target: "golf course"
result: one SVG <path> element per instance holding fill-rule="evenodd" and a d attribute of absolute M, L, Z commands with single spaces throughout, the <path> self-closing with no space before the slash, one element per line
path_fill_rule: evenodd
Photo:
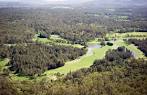
<path fill-rule="evenodd" d="M 145 39 L 143 38 L 147 37 L 147 33 L 139 33 L 134 32 L 130 33 L 124 33 L 118 34 L 120 33 L 107 34 L 106 37 L 110 40 L 108 41 L 113 42 L 113 46 L 109 46 L 109 45 L 102 46 L 100 45 L 100 41 L 98 41 L 98 38 L 95 39 L 88 42 L 87 43 L 87 48 L 86 46 L 87 52 L 85 55 L 81 56 L 80 57 L 76 59 L 71 61 L 65 62 L 65 65 L 61 67 L 55 69 L 49 70 L 43 73 L 42 76 L 36 78 L 38 79 L 46 77 L 50 77 L 52 79 L 56 79 L 56 75 L 65 75 L 70 72 L 73 72 L 82 68 L 87 68 L 91 66 L 95 60 L 99 59 L 103 59 L 105 56 L 106 52 L 113 49 L 117 49 L 119 47 L 123 46 L 130 50 L 131 51 L 133 56 L 137 59 L 139 58 L 143 58 L 146 59 L 146 58 L 142 51 L 139 50 L 134 44 L 130 44 L 123 40 L 126 39 L 130 39 L 132 37 L 138 37 L 138 39 Z M 82 48 L 85 47 L 79 44 L 73 44 L 67 43 L 67 40 L 60 37 L 56 35 L 51 36 L 51 38 L 50 39 L 46 38 L 38 38 L 38 37 L 36 34 L 35 37 L 34 36 L 33 41 L 37 41 L 45 44 L 50 45 L 50 43 L 53 43 L 60 46 L 61 45 L 69 46 L 77 48 Z M 30 78 L 23 76 L 18 76 L 14 74 L 11 74 L 12 79 L 17 80 L 25 80 Z M 2 71 L 2 69 L 9 61 L 10 60 L 6 59 L 2 61 L 0 61 L 1 63 L 0 67 Z M 113 40 L 115 37 L 115 41 Z M 56 41 L 57 39 L 58 41 L 58 42 Z"/>

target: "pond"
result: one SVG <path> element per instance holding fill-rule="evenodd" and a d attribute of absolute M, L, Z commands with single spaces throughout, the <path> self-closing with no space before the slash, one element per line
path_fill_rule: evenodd
<path fill-rule="evenodd" d="M 102 46 L 99 44 L 89 44 L 88 47 L 87 55 L 93 55 L 93 49 L 101 48 Z"/>

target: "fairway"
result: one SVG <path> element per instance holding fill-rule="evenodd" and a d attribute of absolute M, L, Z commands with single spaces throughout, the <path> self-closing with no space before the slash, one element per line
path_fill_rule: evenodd
<path fill-rule="evenodd" d="M 57 45 L 61 46 L 59 45 L 63 46 L 61 45 L 65 46 L 69 46 L 77 48 L 82 48 L 85 47 L 79 44 L 71 44 L 70 40 L 69 42 L 65 39 L 64 39 L 57 35 L 51 35 L 50 38 L 39 38 L 37 33 L 32 40 L 32 41 L 37 42 L 44 44 L 50 45 L 54 44 L 52 45 Z"/>
<path fill-rule="evenodd" d="M 93 50 L 93 54 L 91 55 L 85 55 L 80 58 L 73 61 L 67 62 L 66 61 L 65 66 L 52 70 L 47 71 L 43 74 L 51 76 L 52 75 L 53 75 L 57 73 L 64 74 L 68 74 L 66 73 L 72 72 L 78 70 L 82 68 L 87 68 L 91 66 L 96 59 L 100 59 L 104 58 L 106 52 L 110 49 L 116 49 L 117 47 L 124 46 L 130 50 L 131 51 L 132 51 L 135 56 L 135 58 L 144 58 L 144 54 L 135 46 L 133 44 L 129 45 L 122 40 L 119 40 L 115 41 L 113 46 L 112 47 L 110 46 L 105 46 L 101 48 L 93 49 L 92 52 Z"/>
<path fill-rule="evenodd" d="M 110 33 L 106 35 L 107 38 L 112 39 L 112 38 L 117 39 L 143 39 L 147 38 L 147 33 L 145 32 L 129 32 L 127 33 Z"/>
<path fill-rule="evenodd" d="M 107 46 L 104 47 L 99 49 L 94 49 L 93 51 L 93 55 L 88 56 L 90 55 L 85 55 L 83 56 L 79 59 L 73 60 L 75 61 L 66 62 L 65 66 L 52 70 L 46 72 L 43 74 L 52 75 L 53 75 L 57 73 L 66 74 L 70 72 L 72 72 L 78 70 L 82 68 L 87 68 L 91 66 L 96 59 L 102 59 L 104 57 L 107 50 L 111 49 L 111 47 Z"/>

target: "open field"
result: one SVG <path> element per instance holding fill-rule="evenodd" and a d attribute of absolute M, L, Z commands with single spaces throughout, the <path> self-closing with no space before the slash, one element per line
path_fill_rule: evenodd
<path fill-rule="evenodd" d="M 46 72 L 43 74 L 49 75 L 53 75 L 57 73 L 66 74 L 70 72 L 72 72 L 78 70 L 82 68 L 87 68 L 91 66 L 96 59 L 102 59 L 104 57 L 107 50 L 108 50 L 112 48 L 108 46 L 104 46 L 106 47 L 103 47 L 99 49 L 95 49 L 93 50 L 93 54 L 91 55 L 85 55 L 80 58 L 81 59 L 77 59 L 73 61 L 71 61 L 66 63 L 65 66 L 52 70 Z"/>
<path fill-rule="evenodd" d="M 0 72 L 3 71 L 4 68 L 6 68 L 6 65 L 9 61 L 9 59 L 5 59 L 1 60 L 0 58 Z"/>
<path fill-rule="evenodd" d="M 51 35 L 50 38 L 39 38 L 37 33 L 32 40 L 35 42 L 36 41 L 40 43 L 47 44 L 52 44 L 59 45 L 70 46 L 78 48 L 82 48 L 85 47 L 79 44 L 72 44 L 65 39 L 64 39 L 57 35 Z"/>
<path fill-rule="evenodd" d="M 101 38 L 95 38 L 95 39 L 88 42 L 86 43 L 89 44 L 96 44 L 101 42 L 97 41 Z"/>
<path fill-rule="evenodd" d="M 129 32 L 127 33 L 110 33 L 106 35 L 107 38 L 112 39 L 112 38 L 117 39 L 134 39 L 132 38 L 139 39 L 143 39 L 147 38 L 147 32 Z"/>

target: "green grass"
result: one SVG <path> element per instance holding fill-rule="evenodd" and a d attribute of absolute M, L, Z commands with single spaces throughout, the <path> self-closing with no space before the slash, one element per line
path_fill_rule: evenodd
<path fill-rule="evenodd" d="M 38 35 L 40 34 L 36 34 L 32 40 L 35 42 L 35 41 L 46 44 L 46 43 L 50 43 L 51 41 L 47 38 L 39 38 Z"/>
<path fill-rule="evenodd" d="M 133 32 L 131 33 L 119 33 L 107 34 L 107 37 L 111 39 L 111 38 L 116 37 L 117 37 L 117 40 L 115 41 L 113 46 L 105 46 L 101 48 L 94 49 L 92 50 L 93 54 L 87 54 L 78 58 L 78 59 L 71 61 L 65 63 L 65 66 L 55 69 L 47 71 L 42 75 L 44 76 L 38 77 L 36 78 L 38 79 L 47 78 L 51 78 L 53 77 L 54 79 L 54 75 L 58 73 L 66 75 L 67 73 L 72 72 L 78 70 L 82 68 L 87 68 L 91 66 L 96 59 L 100 59 L 104 58 L 106 52 L 110 49 L 116 49 L 118 47 L 123 46 L 130 50 L 131 51 L 135 54 L 135 58 L 146 58 L 143 53 L 143 52 L 140 51 L 137 47 L 132 44 L 128 44 L 122 40 L 125 38 L 127 38 L 128 35 L 138 36 L 139 35 L 143 36 L 147 36 L 147 34 L 146 33 L 136 32 L 138 33 L 134 32 Z M 71 46 L 75 47 L 82 48 L 83 46 L 77 44 L 73 45 L 64 43 L 55 43 L 59 45 Z M 13 74 L 12 77 L 13 79 L 18 80 L 26 80 L 30 78 L 26 77 L 19 77 Z M 99 43 L 98 38 L 95 39 L 90 41 L 89 40 L 88 44 L 95 44 Z M 43 42 L 45 43 L 49 40 L 47 39 L 41 39 L 43 38 L 39 39 L 43 44 Z M 55 35 L 50 39 L 59 39 L 59 37 Z M 139 39 L 143 37 L 138 37 Z"/>
<path fill-rule="evenodd" d="M 18 76 L 14 74 L 10 74 L 11 79 L 14 80 L 24 81 L 25 80 L 30 80 L 30 78 L 25 76 Z"/>
<path fill-rule="evenodd" d="M 97 37 L 96 39 L 95 37 L 95 39 L 88 42 L 86 43 L 89 44 L 95 44 L 99 42 Z"/>
<path fill-rule="evenodd" d="M 97 49 L 94 49 L 93 51 L 93 55 L 85 55 L 80 58 L 81 59 L 77 59 L 73 61 L 71 61 L 66 63 L 65 66 L 52 70 L 50 70 L 44 73 L 44 74 L 49 75 L 53 75 L 57 73 L 66 74 L 70 72 L 72 72 L 78 70 L 82 68 L 87 68 L 91 66 L 96 59 L 100 59 L 104 58 L 106 51 L 108 51 L 110 49 L 116 49 L 118 47 L 123 46 L 127 48 L 131 51 L 135 53 L 136 56 L 134 57 L 139 58 L 144 58 L 144 54 L 138 49 L 137 48 L 137 47 L 133 45 L 134 44 L 129 45 L 122 40 L 119 40 L 114 43 L 114 46 L 110 47 L 111 46 L 105 46 L 101 48 Z"/>
<path fill-rule="evenodd" d="M 127 48 L 133 52 L 135 53 L 135 58 L 146 58 L 142 51 L 141 51 L 137 48 L 136 47 L 134 44 L 130 44 L 132 45 L 128 45 Z"/>
<path fill-rule="evenodd" d="M 67 40 L 62 38 L 58 35 L 50 35 L 50 37 L 48 38 L 55 40 Z"/>
<path fill-rule="evenodd" d="M 81 48 L 85 47 L 79 44 L 70 44 L 70 42 L 68 43 L 69 42 L 65 39 L 64 39 L 57 35 L 51 35 L 50 38 L 39 38 L 37 33 L 32 40 L 35 42 L 36 41 L 40 43 L 46 44 L 50 44 L 48 45 L 53 44 L 58 45 L 71 46 L 77 48 Z"/>
<path fill-rule="evenodd" d="M 126 33 L 110 33 L 105 36 L 109 38 L 112 39 L 110 38 L 121 39 L 130 39 L 128 38 L 133 39 L 131 38 L 139 39 L 143 39 L 147 38 L 147 32 L 130 32 Z"/>
<path fill-rule="evenodd" d="M 53 76 L 58 73 L 66 75 L 67 73 L 72 72 L 78 70 L 82 68 L 87 68 L 91 66 L 96 59 L 100 59 L 104 58 L 106 51 L 107 51 L 112 48 L 108 46 L 104 46 L 106 47 L 103 47 L 99 49 L 94 49 L 93 51 L 93 55 L 89 55 L 87 54 L 83 56 L 78 59 L 71 61 L 65 63 L 65 66 L 55 69 L 47 71 L 42 75 L 44 76 L 38 77 L 37 76 L 37 80 L 41 80 L 41 79 L 49 77 L 47 78 L 51 79 L 56 77 Z M 22 81 L 25 80 L 29 80 L 29 78 L 27 77 L 22 77 L 22 76 L 20 77 L 13 74 L 11 76 L 13 80 L 18 80 Z"/>
<path fill-rule="evenodd" d="M 87 68 L 91 66 L 96 59 L 102 59 L 105 55 L 105 54 L 108 49 L 112 49 L 110 48 L 112 47 L 106 46 L 104 47 L 103 47 L 99 49 L 94 49 L 93 51 L 93 55 L 85 55 L 80 58 L 81 59 L 77 59 L 73 61 L 71 61 L 66 63 L 65 66 L 52 70 L 46 72 L 43 74 L 49 75 L 53 75 L 57 73 L 66 74 L 70 72 L 72 72 L 78 70 L 82 68 Z"/>
<path fill-rule="evenodd" d="M 0 59 L 0 72 L 2 72 L 5 67 L 6 69 L 6 65 L 9 61 L 9 59 L 2 59 L 4 60 Z"/>

